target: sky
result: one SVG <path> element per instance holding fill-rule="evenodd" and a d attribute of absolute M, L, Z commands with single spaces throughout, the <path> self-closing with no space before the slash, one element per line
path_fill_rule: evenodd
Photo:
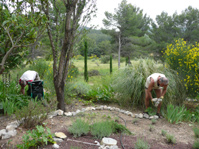
<path fill-rule="evenodd" d="M 191 7 L 199 9 L 199 0 L 127 0 L 128 5 L 130 3 L 134 6 L 138 7 L 143 10 L 144 14 L 146 14 L 155 21 L 156 16 L 161 14 L 163 11 L 168 13 L 168 15 L 172 15 L 176 12 L 179 14 L 187 8 L 189 7 L 187 6 L 193 6 Z M 99 29 L 102 27 L 104 27 L 102 21 L 105 17 L 104 12 L 107 11 L 111 13 L 114 13 L 114 9 L 119 7 L 118 6 L 122 0 L 97 0 L 97 6 L 98 10 L 96 14 L 97 16 L 95 19 L 94 17 L 90 23 L 91 24 L 98 26 L 97 28 Z"/>

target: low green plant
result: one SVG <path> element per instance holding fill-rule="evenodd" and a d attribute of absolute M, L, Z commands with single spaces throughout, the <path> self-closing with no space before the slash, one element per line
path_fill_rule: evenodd
<path fill-rule="evenodd" d="M 110 56 L 108 55 L 103 55 L 105 56 L 101 56 L 100 60 L 102 64 L 105 64 L 109 62 L 110 60 Z"/>
<path fill-rule="evenodd" d="M 153 125 L 157 123 L 157 120 L 155 119 L 153 119 L 151 120 L 152 124 Z"/>
<path fill-rule="evenodd" d="M 175 106 L 171 104 L 170 103 L 167 107 L 167 111 L 165 115 L 165 116 L 168 121 L 168 122 L 177 124 L 181 122 L 183 119 L 184 114 L 186 110 L 187 109 L 183 106 Z"/>
<path fill-rule="evenodd" d="M 176 143 L 176 140 L 174 136 L 170 134 L 166 134 L 166 137 L 167 143 L 174 144 Z"/>
<path fill-rule="evenodd" d="M 76 121 L 72 124 L 73 125 L 69 127 L 68 130 L 71 134 L 73 134 L 74 137 L 79 137 L 83 135 L 85 135 L 89 132 L 90 128 L 89 129 L 89 124 L 81 119 L 76 119 Z"/>
<path fill-rule="evenodd" d="M 161 132 L 162 136 L 166 136 L 167 132 L 168 131 L 162 130 Z"/>
<path fill-rule="evenodd" d="M 149 107 L 144 111 L 147 112 L 148 112 L 149 116 L 152 116 L 156 114 L 156 109 L 151 108 L 153 107 Z"/>
<path fill-rule="evenodd" d="M 9 101 L 6 97 L 5 101 L 2 102 L 4 113 L 4 114 L 11 115 L 15 112 L 16 107 L 14 103 L 11 101 Z"/>
<path fill-rule="evenodd" d="M 199 138 L 199 128 L 195 127 L 194 126 L 193 130 L 196 138 Z"/>
<path fill-rule="evenodd" d="M 112 126 L 110 122 L 108 121 L 104 121 L 102 122 L 98 122 L 94 123 L 91 127 L 91 133 L 94 137 L 98 139 L 102 139 L 103 137 L 107 137 L 111 135 L 113 131 L 112 130 Z"/>
<path fill-rule="evenodd" d="M 21 121 L 23 119 L 22 124 L 25 128 L 31 128 L 36 126 L 42 124 L 42 123 L 46 118 L 47 120 L 47 116 L 50 111 L 55 109 L 55 105 L 53 103 L 49 103 L 47 107 L 44 102 L 45 101 L 37 101 L 36 99 L 34 100 L 30 100 L 27 106 L 22 107 L 22 108 L 17 110 L 15 114 L 17 120 Z"/>
<path fill-rule="evenodd" d="M 139 138 L 138 139 L 135 144 L 135 149 L 150 149 L 150 145 L 144 140 Z"/>
<path fill-rule="evenodd" d="M 111 86 L 108 86 L 104 85 L 99 87 L 98 87 L 90 90 L 85 96 L 86 99 L 91 100 L 94 102 L 97 102 L 108 103 L 116 101 L 114 99 L 114 95 L 115 95 L 113 90 Z"/>
<path fill-rule="evenodd" d="M 17 147 L 18 148 L 22 149 L 26 148 L 35 147 L 33 148 L 38 148 L 39 146 L 46 145 L 50 143 L 55 143 L 54 139 L 53 141 L 53 136 L 54 136 L 51 132 L 49 128 L 37 125 L 36 128 L 31 131 L 30 130 L 26 132 L 26 134 L 21 138 L 23 138 L 23 142 L 22 144 L 18 144 Z"/>
<path fill-rule="evenodd" d="M 149 131 L 152 132 L 154 130 L 154 126 L 150 125 L 149 127 Z"/>
<path fill-rule="evenodd" d="M 131 135 L 132 134 L 125 126 L 118 123 L 114 121 L 111 121 L 111 122 L 113 133 L 125 133 Z"/>
<path fill-rule="evenodd" d="M 137 124 L 139 120 L 140 119 L 136 118 L 132 120 L 133 125 L 134 124 Z"/>
<path fill-rule="evenodd" d="M 193 146 L 191 146 L 195 149 L 199 149 L 199 140 L 195 140 Z"/>

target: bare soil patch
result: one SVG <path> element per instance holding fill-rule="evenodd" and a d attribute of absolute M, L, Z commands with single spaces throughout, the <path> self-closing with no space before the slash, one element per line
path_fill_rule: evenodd
<path fill-rule="evenodd" d="M 83 142 L 95 144 L 95 141 L 101 142 L 101 140 L 96 139 L 90 134 L 78 138 L 74 138 L 69 132 L 68 134 L 67 128 L 73 123 L 76 118 L 80 117 L 84 117 L 86 116 L 90 118 L 93 122 L 98 121 L 100 117 L 111 118 L 117 118 L 120 124 L 125 125 L 134 135 L 114 134 L 108 137 L 115 138 L 118 142 L 118 147 L 121 148 L 130 149 L 134 148 L 136 142 L 139 137 L 145 140 L 149 143 L 152 149 L 191 149 L 195 140 L 194 136 L 193 127 L 198 126 L 197 124 L 185 123 L 175 124 L 171 124 L 164 118 L 156 120 L 158 121 L 153 126 L 151 120 L 147 119 L 140 119 L 131 117 L 115 111 L 103 110 L 102 111 L 96 110 L 97 111 L 84 112 L 84 114 L 75 116 L 74 117 L 58 116 L 46 120 L 45 123 L 47 123 L 47 127 L 50 128 L 52 133 L 58 132 L 62 132 L 66 134 L 69 140 L 65 139 L 62 143 L 57 143 L 60 147 L 60 149 L 68 149 L 72 148 L 85 149 L 97 149 L 98 147 L 94 145 L 87 145 L 89 144 L 81 143 Z M 10 148 L 14 148 L 15 145 L 22 143 L 22 137 L 26 132 L 28 130 L 21 127 L 17 127 L 17 136 L 4 140 L 0 140 L 0 148 L 8 148 L 7 141 L 12 140 L 9 144 Z M 176 139 L 176 144 L 167 144 L 166 137 L 161 134 L 162 130 L 168 131 L 168 134 L 172 134 Z M 4 116 L 0 116 L 0 129 L 4 129 L 9 122 L 14 121 L 14 119 L 9 117 L 9 118 Z M 82 104 L 76 103 L 67 107 L 67 111 L 75 111 L 84 107 L 85 108 Z M 52 148 L 52 144 L 47 146 L 40 148 Z M 142 111 L 130 111 L 137 114 Z M 76 141 L 70 141 L 75 139 Z M 77 141 L 81 141 L 82 142 L 77 142 Z"/>

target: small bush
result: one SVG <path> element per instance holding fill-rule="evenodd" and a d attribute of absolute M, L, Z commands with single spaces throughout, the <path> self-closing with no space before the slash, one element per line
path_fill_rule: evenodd
<path fill-rule="evenodd" d="M 195 140 L 193 146 L 194 149 L 199 149 L 199 140 Z"/>
<path fill-rule="evenodd" d="M 164 130 L 161 131 L 162 136 L 166 136 L 167 132 Z"/>
<path fill-rule="evenodd" d="M 78 119 L 72 124 L 73 125 L 69 127 L 68 130 L 71 134 L 73 134 L 74 137 L 79 137 L 83 135 L 86 135 L 89 131 L 90 130 L 89 125 L 88 123 L 80 119 Z"/>
<path fill-rule="evenodd" d="M 175 144 L 176 142 L 176 140 L 174 136 L 169 134 L 167 134 L 166 137 L 167 143 Z"/>
<path fill-rule="evenodd" d="M 138 138 L 138 139 L 135 145 L 135 149 L 150 149 L 150 146 L 147 142 L 142 139 Z"/>
<path fill-rule="evenodd" d="M 157 120 L 156 119 L 152 119 L 151 121 L 153 125 L 157 123 Z"/>
<path fill-rule="evenodd" d="M 17 147 L 22 149 L 27 148 L 32 148 L 30 147 L 37 148 L 42 145 L 47 145 L 49 143 L 55 143 L 53 139 L 53 133 L 52 135 L 50 129 L 46 127 L 45 129 L 43 126 L 41 126 L 37 125 L 36 127 L 36 131 L 34 128 L 31 132 L 30 130 L 26 132 L 26 134 L 22 137 L 23 139 L 23 144 L 18 144 Z"/>
<path fill-rule="evenodd" d="M 88 73 L 89 77 L 93 76 L 97 76 L 100 75 L 100 74 L 98 70 L 92 70 L 88 71 Z"/>
<path fill-rule="evenodd" d="M 113 128 L 113 133 L 125 133 L 131 135 L 132 134 L 126 127 L 122 125 L 117 123 L 118 122 L 112 121 L 111 120 L 112 130 Z"/>
<path fill-rule="evenodd" d="M 110 60 L 110 56 L 109 55 L 105 55 L 100 58 L 101 63 L 105 64 L 109 62 Z"/>
<path fill-rule="evenodd" d="M 45 102 L 43 101 L 30 100 L 27 106 L 22 107 L 22 108 L 17 110 L 15 114 L 17 120 L 22 121 L 22 125 L 26 128 L 31 128 L 36 126 L 37 125 L 41 125 L 43 121 L 47 119 L 47 116 L 50 111 L 55 109 L 55 105 L 52 103 L 51 103 L 47 106 L 43 106 L 47 103 L 43 103 Z"/>
<path fill-rule="evenodd" d="M 199 128 L 195 128 L 197 127 L 193 128 L 194 133 L 196 138 L 199 138 Z"/>
<path fill-rule="evenodd" d="M 111 135 L 113 131 L 112 132 L 112 127 L 110 126 L 112 126 L 110 122 L 106 121 L 104 122 L 100 122 L 94 123 L 91 127 L 91 134 L 98 139 L 102 139 L 103 137 L 107 137 Z"/>

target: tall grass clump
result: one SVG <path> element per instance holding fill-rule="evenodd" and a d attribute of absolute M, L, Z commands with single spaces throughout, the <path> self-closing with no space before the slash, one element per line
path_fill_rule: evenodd
<path fill-rule="evenodd" d="M 127 67 L 123 69 L 118 70 L 116 73 L 114 73 L 112 85 L 113 89 L 117 94 L 117 98 L 119 98 L 119 103 L 124 106 L 130 106 L 128 107 L 137 106 L 144 106 L 145 85 L 146 78 L 153 73 L 162 73 L 166 75 L 170 81 L 166 95 L 163 101 L 163 105 L 167 106 L 166 105 L 168 102 L 178 104 L 182 104 L 184 93 L 180 91 L 183 90 L 183 86 L 178 77 L 176 72 L 174 71 L 164 67 L 163 64 L 157 62 L 151 59 L 140 59 L 132 63 L 132 67 Z M 182 94 L 179 94 L 179 90 L 180 92 Z"/>
<path fill-rule="evenodd" d="M 191 45 L 182 39 L 177 39 L 174 44 L 169 44 L 164 54 L 167 64 L 173 69 L 177 71 L 179 76 L 182 77 L 181 81 L 183 82 L 186 88 L 186 90 L 189 96 L 194 97 L 198 96 L 197 95 L 197 92 L 199 92 L 199 48 L 199 43 L 196 42 L 195 45 Z"/>

